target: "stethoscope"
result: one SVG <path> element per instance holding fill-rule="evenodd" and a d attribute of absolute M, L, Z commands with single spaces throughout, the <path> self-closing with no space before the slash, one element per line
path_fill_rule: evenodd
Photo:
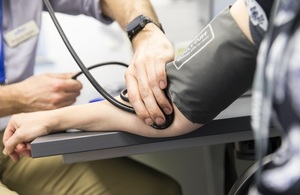
<path fill-rule="evenodd" d="M 54 13 L 54 11 L 51 5 L 48 0 L 44 0 L 44 3 L 47 8 L 51 18 L 61 37 L 64 43 L 77 64 L 81 70 L 82 71 L 72 77 L 74 79 L 76 79 L 79 75 L 84 74 L 89 81 L 98 92 L 108 101 L 115 106 L 123 110 L 131 113 L 135 113 L 135 112 L 134 108 L 123 103 L 117 100 L 106 91 L 96 80 L 89 71 L 91 69 L 107 65 L 113 65 L 111 64 L 118 65 L 128 67 L 128 65 L 124 63 L 120 62 L 112 62 L 102 63 L 91 66 L 87 68 L 86 67 L 78 56 L 77 54 L 70 43 L 61 27 Z M 153 124 L 152 126 L 153 128 L 161 130 L 166 128 L 170 126 L 172 123 L 174 119 L 174 112 L 171 112 L 173 113 L 169 115 L 165 115 L 166 119 L 166 120 L 165 124 L 161 125 Z M 129 100 L 127 96 L 127 89 L 125 89 L 120 93 L 120 97 L 125 101 L 129 102 Z"/>

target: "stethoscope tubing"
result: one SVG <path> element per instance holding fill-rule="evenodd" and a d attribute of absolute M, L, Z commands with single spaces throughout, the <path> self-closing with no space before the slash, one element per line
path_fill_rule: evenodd
<path fill-rule="evenodd" d="M 127 105 L 119 101 L 110 95 L 97 81 L 89 71 L 91 69 L 102 66 L 107 65 L 115 64 L 124 66 L 128 67 L 129 66 L 121 62 L 108 62 L 94 65 L 87 68 L 86 67 L 81 60 L 73 48 L 65 34 L 58 21 L 54 13 L 54 11 L 49 1 L 47 0 L 43 0 L 46 7 L 51 18 L 61 37 L 67 48 L 82 72 L 80 72 L 73 76 L 73 79 L 75 79 L 80 75 L 83 73 L 96 90 L 108 101 L 115 106 L 125 111 L 132 113 L 136 113 L 133 107 Z M 171 112 L 173 113 L 169 115 L 165 115 L 166 119 L 166 124 L 162 125 L 153 124 L 152 127 L 156 129 L 164 129 L 170 126 L 172 123 L 174 119 L 174 112 Z M 125 101 L 129 102 L 129 100 L 126 94 L 127 94 L 127 89 L 125 89 L 120 93 L 120 97 Z"/>

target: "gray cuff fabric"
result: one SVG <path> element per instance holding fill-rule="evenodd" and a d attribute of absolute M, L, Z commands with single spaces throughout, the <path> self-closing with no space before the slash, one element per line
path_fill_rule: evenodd
<path fill-rule="evenodd" d="M 256 64 L 257 48 L 251 43 L 238 26 L 232 17 L 228 7 L 215 17 L 200 33 L 181 54 L 177 59 L 172 62 L 168 63 L 166 68 L 167 72 L 169 85 L 167 93 L 173 102 L 189 121 L 196 123 L 205 124 L 212 120 L 222 111 L 226 108 L 234 101 L 251 87 L 253 79 Z"/>

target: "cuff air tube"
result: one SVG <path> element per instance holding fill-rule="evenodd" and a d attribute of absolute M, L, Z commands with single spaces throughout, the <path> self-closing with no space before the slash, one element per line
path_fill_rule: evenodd
<path fill-rule="evenodd" d="M 196 123 L 204 124 L 210 121 L 214 118 L 234 101 L 251 87 L 256 63 L 257 48 L 251 43 L 241 30 L 234 20 L 230 13 L 229 7 L 217 15 L 201 32 L 182 53 L 176 60 L 167 64 L 167 74 L 169 79 L 168 94 L 171 99 L 178 108 L 185 116 L 190 121 Z"/>

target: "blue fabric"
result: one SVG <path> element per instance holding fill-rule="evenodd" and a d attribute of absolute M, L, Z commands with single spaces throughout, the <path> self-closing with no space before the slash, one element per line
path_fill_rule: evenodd
<path fill-rule="evenodd" d="M 0 0 L 0 28 L 1 26 L 0 31 L 0 44 L 1 42 L 0 51 L 0 84 L 4 84 L 6 79 L 5 74 L 4 57 L 4 43 L 3 39 L 2 24 L 2 0 Z"/>

